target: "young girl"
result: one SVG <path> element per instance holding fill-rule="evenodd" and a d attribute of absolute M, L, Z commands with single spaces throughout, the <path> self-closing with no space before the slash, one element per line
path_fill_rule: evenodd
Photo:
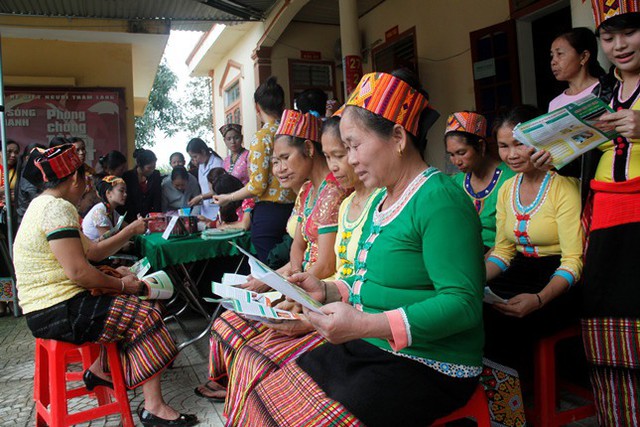
<path fill-rule="evenodd" d="M 250 227 L 251 213 L 255 205 L 254 198 L 248 198 L 241 201 L 234 201 L 220 208 L 217 226 L 218 229 L 233 228 L 248 230 Z M 211 192 L 214 194 L 229 194 L 242 188 L 243 184 L 238 178 L 227 172 L 222 168 L 214 168 L 209 172 L 208 176 Z"/>
<path fill-rule="evenodd" d="M 90 210 L 85 217 L 82 223 L 82 232 L 91 240 L 97 242 L 105 239 L 114 234 L 111 231 L 118 222 L 120 218 L 120 214 L 116 211 L 117 208 L 125 205 L 127 196 L 126 185 L 123 179 L 112 175 L 110 175 L 101 179 L 96 186 L 96 190 L 101 201 L 95 205 Z"/>

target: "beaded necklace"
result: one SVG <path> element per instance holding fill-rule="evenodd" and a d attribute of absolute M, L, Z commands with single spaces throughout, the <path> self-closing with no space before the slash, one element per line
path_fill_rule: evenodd
<path fill-rule="evenodd" d="M 502 170 L 498 168 L 495 169 L 493 176 L 489 184 L 486 188 L 482 190 L 477 193 L 473 190 L 471 183 L 471 174 L 470 172 L 465 175 L 464 187 L 466 192 L 474 199 L 474 206 L 479 214 L 482 210 L 486 197 L 494 190 L 499 179 L 502 173 Z"/>
<path fill-rule="evenodd" d="M 338 248 L 339 267 L 338 272 L 341 277 L 347 277 L 354 273 L 354 265 L 353 260 L 348 259 L 347 249 L 352 237 L 354 230 L 360 226 L 367 216 L 372 202 L 379 191 L 374 189 L 368 197 L 359 216 L 353 222 L 348 219 L 353 197 L 345 210 L 344 215 L 341 221 L 343 226 L 343 230 L 339 237 L 340 237 Z"/>

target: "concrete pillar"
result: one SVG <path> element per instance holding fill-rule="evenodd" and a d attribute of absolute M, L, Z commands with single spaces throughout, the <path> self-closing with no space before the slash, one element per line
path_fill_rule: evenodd
<path fill-rule="evenodd" d="M 345 101 L 350 93 L 354 90 L 363 74 L 360 39 L 360 34 L 358 24 L 357 0 L 339 0 L 340 26 L 341 47 L 343 64 L 343 74 L 345 85 Z"/>
<path fill-rule="evenodd" d="M 254 63 L 255 86 L 256 88 L 268 78 L 272 75 L 271 63 L 271 59 L 272 47 L 263 46 L 254 50 L 251 58 L 253 59 Z"/>

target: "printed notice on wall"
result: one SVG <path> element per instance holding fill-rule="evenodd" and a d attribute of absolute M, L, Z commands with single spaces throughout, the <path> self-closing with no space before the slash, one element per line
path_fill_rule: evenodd
<path fill-rule="evenodd" d="M 7 138 L 14 140 L 23 148 L 30 143 L 36 142 L 47 146 L 49 141 L 55 136 L 70 137 L 79 137 L 85 140 L 87 151 L 86 162 L 95 167 L 98 158 L 112 150 L 118 150 L 127 153 L 125 124 L 126 122 L 125 111 L 124 90 L 117 88 L 66 88 L 54 89 L 9 87 L 5 89 L 6 127 Z"/>

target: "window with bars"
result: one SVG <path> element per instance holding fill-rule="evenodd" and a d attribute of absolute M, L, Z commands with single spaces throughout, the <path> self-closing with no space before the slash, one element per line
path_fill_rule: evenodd
<path fill-rule="evenodd" d="M 332 62 L 326 61 L 303 61 L 289 59 L 289 81 L 291 100 L 291 105 L 293 108 L 295 96 L 307 89 L 316 88 L 320 89 L 326 92 L 329 99 L 335 98 L 335 66 Z"/>

